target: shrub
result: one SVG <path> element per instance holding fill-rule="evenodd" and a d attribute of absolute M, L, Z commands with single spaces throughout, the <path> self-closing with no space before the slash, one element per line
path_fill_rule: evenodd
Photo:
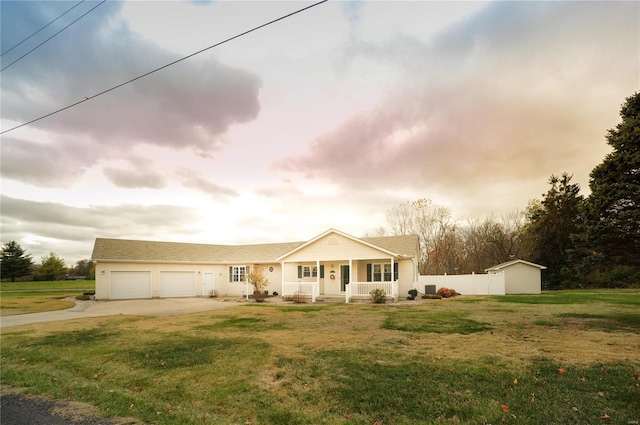
<path fill-rule="evenodd" d="M 370 292 L 370 294 L 373 302 L 376 303 L 385 303 L 386 299 L 386 293 L 384 290 L 380 289 L 375 289 Z"/>
<path fill-rule="evenodd" d="M 446 288 L 442 287 L 437 290 L 437 295 L 439 295 L 443 298 L 450 298 L 455 296 L 462 295 L 458 293 L 453 289 Z"/>
<path fill-rule="evenodd" d="M 285 295 L 282 296 L 282 297 L 284 301 L 288 301 L 292 302 L 296 304 L 306 303 L 310 301 L 311 297 L 310 295 L 298 291 L 293 294 Z"/>
<path fill-rule="evenodd" d="M 255 291 L 253 295 L 253 299 L 257 302 L 264 302 L 268 295 L 269 294 L 261 291 Z"/>

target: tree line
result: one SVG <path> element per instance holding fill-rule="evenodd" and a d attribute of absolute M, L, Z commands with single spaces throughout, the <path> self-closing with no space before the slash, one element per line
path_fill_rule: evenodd
<path fill-rule="evenodd" d="M 586 197 L 581 194 L 579 185 L 571 182 L 572 176 L 566 172 L 559 176 L 553 175 L 548 180 L 549 188 L 541 199 L 532 199 L 523 211 L 497 217 L 493 216 L 461 223 L 453 217 L 449 208 L 435 204 L 430 199 L 421 199 L 396 206 L 386 212 L 388 228 L 382 227 L 377 232 L 380 236 L 389 232 L 394 235 L 418 234 L 420 243 L 419 274 L 453 274 L 482 273 L 486 268 L 514 259 L 522 259 L 546 266 L 543 276 L 544 289 L 554 289 L 584 287 L 617 287 L 640 286 L 640 92 L 627 98 L 620 111 L 621 121 L 615 128 L 608 130 L 605 140 L 613 150 L 591 171 L 589 183 L 590 194 Z"/>
<path fill-rule="evenodd" d="M 26 280 L 45 281 L 68 279 L 80 279 L 95 280 L 95 265 L 93 261 L 86 259 L 78 260 L 74 266 L 67 267 L 64 260 L 52 252 L 43 256 L 39 264 L 34 263 L 31 255 L 26 253 L 20 245 L 14 241 L 11 241 L 3 244 L 0 252 L 1 258 L 1 275 L 2 279 L 9 279 L 14 282 L 18 279 Z"/>

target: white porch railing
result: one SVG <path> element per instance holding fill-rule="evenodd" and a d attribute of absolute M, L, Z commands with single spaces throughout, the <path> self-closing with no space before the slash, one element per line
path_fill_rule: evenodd
<path fill-rule="evenodd" d="M 349 303 L 352 297 L 357 296 L 370 296 L 371 291 L 378 289 L 384 290 L 386 295 L 394 298 L 398 298 L 398 281 L 388 281 L 386 282 L 350 282 L 346 287 L 346 303 Z"/>
<path fill-rule="evenodd" d="M 283 296 L 292 295 L 298 293 L 306 295 L 310 295 L 313 303 L 319 294 L 319 284 L 316 282 L 284 282 L 283 287 Z"/>

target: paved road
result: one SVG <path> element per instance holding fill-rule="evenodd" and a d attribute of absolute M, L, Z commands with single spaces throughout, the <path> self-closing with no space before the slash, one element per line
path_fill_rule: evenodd
<path fill-rule="evenodd" d="M 137 300 L 100 301 L 79 301 L 72 298 L 76 305 L 70 309 L 4 317 L 0 317 L 0 328 L 3 328 L 28 324 L 93 317 L 117 315 L 169 316 L 229 308 L 244 304 L 241 300 L 224 301 L 213 298 L 199 297 L 201 298 L 184 298 Z"/>

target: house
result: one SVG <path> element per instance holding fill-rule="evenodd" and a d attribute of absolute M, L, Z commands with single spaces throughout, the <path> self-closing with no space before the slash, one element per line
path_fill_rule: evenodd
<path fill-rule="evenodd" d="M 519 259 L 502 263 L 486 269 L 484 271 L 491 274 L 504 273 L 505 294 L 541 294 L 541 271 L 547 267 Z"/>
<path fill-rule="evenodd" d="M 247 296 L 253 292 L 247 278 L 250 267 L 261 266 L 268 283 L 266 290 L 284 295 L 299 292 L 306 294 L 314 300 L 319 296 L 343 296 L 347 302 L 356 297 L 368 297 L 371 290 L 381 287 L 389 296 L 396 297 L 416 287 L 418 276 L 418 237 L 414 235 L 364 238 L 357 238 L 337 230 L 331 229 L 305 242 L 298 242 L 246 245 L 217 245 L 131 240 L 96 238 L 92 258 L 96 265 L 96 299 L 103 300 L 207 296 L 213 294 L 221 296 Z"/>

